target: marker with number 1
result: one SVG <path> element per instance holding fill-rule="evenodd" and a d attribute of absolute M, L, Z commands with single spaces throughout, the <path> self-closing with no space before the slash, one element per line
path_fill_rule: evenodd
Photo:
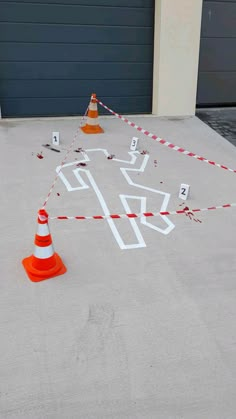
<path fill-rule="evenodd" d="M 59 145 L 59 132 L 53 132 L 52 135 L 52 144 L 55 145 Z"/>

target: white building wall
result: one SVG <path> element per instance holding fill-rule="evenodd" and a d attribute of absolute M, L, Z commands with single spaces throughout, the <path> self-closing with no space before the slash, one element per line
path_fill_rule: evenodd
<path fill-rule="evenodd" d="M 195 111 L 198 71 L 202 5 L 202 0 L 155 0 L 155 18 L 154 51 L 153 86 L 153 114 L 160 116 L 173 116 L 194 115 Z"/>

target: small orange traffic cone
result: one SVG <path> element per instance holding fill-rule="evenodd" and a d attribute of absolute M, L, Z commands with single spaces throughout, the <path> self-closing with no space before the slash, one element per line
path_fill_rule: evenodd
<path fill-rule="evenodd" d="M 96 95 L 94 92 L 91 97 L 91 101 L 90 102 L 88 111 L 87 122 L 85 126 L 81 127 L 82 131 L 87 134 L 93 134 L 102 133 L 105 131 L 99 126 L 98 121 L 98 111 L 97 106 Z"/>
<path fill-rule="evenodd" d="M 34 254 L 22 260 L 23 265 L 27 274 L 31 281 L 37 282 L 51 278 L 65 273 L 67 270 L 58 254 L 54 252 L 51 235 L 49 230 L 48 221 L 48 214 L 44 209 L 40 209 L 38 213 L 38 228 L 37 232 L 35 236 L 35 245 Z"/>

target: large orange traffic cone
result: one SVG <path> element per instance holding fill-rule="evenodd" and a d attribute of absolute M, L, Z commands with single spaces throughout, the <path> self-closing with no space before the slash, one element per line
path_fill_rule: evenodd
<path fill-rule="evenodd" d="M 23 265 L 30 280 L 34 282 L 38 282 L 44 280 L 66 273 L 66 268 L 63 263 L 59 255 L 54 252 L 51 235 L 49 230 L 48 221 L 48 214 L 44 209 L 40 209 L 38 213 L 38 228 L 37 232 L 35 236 L 35 245 L 34 254 L 22 260 Z"/>
<path fill-rule="evenodd" d="M 85 126 L 81 127 L 82 131 L 87 134 L 93 134 L 102 133 L 105 131 L 99 126 L 98 121 L 98 111 L 97 106 L 96 95 L 94 92 L 91 97 L 91 100 L 89 106 L 88 113 L 87 122 Z"/>

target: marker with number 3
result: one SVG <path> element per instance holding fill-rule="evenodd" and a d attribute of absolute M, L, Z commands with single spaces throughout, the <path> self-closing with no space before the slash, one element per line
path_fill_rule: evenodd
<path fill-rule="evenodd" d="M 131 151 L 135 151 L 137 147 L 138 142 L 138 138 L 137 137 L 133 137 L 131 141 L 130 149 Z"/>

